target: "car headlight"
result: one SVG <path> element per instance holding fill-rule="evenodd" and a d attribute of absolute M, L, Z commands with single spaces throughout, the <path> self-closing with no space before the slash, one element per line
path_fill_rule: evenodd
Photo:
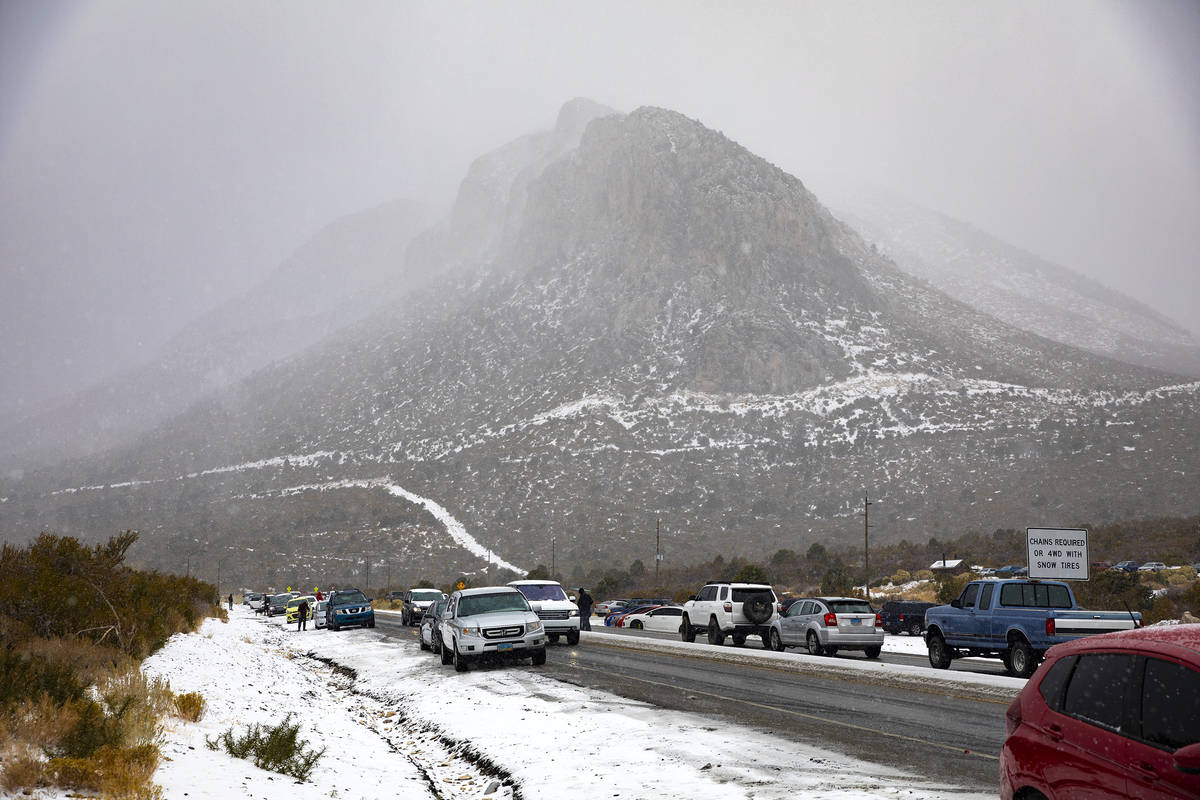
<path fill-rule="evenodd" d="M 540 620 L 532 622 L 528 626 L 528 632 L 537 632 L 542 630 L 543 626 L 542 622 Z"/>
<path fill-rule="evenodd" d="M 461 629 L 461 635 L 469 637 L 479 637 L 479 628 L 476 626 L 463 626 Z"/>
<path fill-rule="evenodd" d="M 569 612 L 569 617 L 577 617 L 581 614 L 580 613 L 578 609 L 574 609 Z"/>

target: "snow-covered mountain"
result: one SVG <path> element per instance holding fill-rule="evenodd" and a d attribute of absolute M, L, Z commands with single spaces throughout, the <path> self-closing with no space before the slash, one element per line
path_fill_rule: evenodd
<path fill-rule="evenodd" d="M 858 542 L 862 491 L 872 494 L 874 536 L 887 542 L 1027 525 L 1064 525 L 1196 510 L 1200 384 L 1049 341 L 977 311 L 905 273 L 834 216 L 798 180 L 695 121 L 664 109 L 644 108 L 627 115 L 596 111 L 574 147 L 505 147 L 476 163 L 452 218 L 413 245 L 408 261 L 437 276 L 428 285 L 299 354 L 257 372 L 129 446 L 0 486 L 0 520 L 9 532 L 37 524 L 64 532 L 132 526 L 162 534 L 147 552 L 164 563 L 175 557 L 166 542 L 219 539 L 222 547 L 270 552 L 271 570 L 302 561 L 333 571 L 348 558 L 387 559 L 405 580 L 485 568 L 476 554 L 450 547 L 449 526 L 413 498 L 430 498 L 484 549 L 520 566 L 546 561 L 554 538 L 560 564 L 613 565 L 653 557 L 654 520 L 662 518 L 667 559 L 679 562 L 723 552 L 761 558 L 781 548 L 804 549 L 812 540 Z"/>
<path fill-rule="evenodd" d="M 101 451 L 127 442 L 204 398 L 215 395 L 264 366 L 295 354 L 400 297 L 426 278 L 420 272 L 404 270 L 406 246 L 429 223 L 433 213 L 412 200 L 392 202 L 339 219 L 321 230 L 249 292 L 191 323 L 146 365 L 122 373 L 85 392 L 36 413 L 0 423 L 0 469 L 23 470 Z"/>
<path fill-rule="evenodd" d="M 942 291 L 976 309 L 1043 337 L 1133 364 L 1147 365 L 1200 378 L 1200 343 L 1190 332 L 1147 306 L 1072 271 L 1008 244 L 967 224 L 885 192 L 862 189 L 846 190 L 845 185 L 831 181 L 821 195 L 837 216 L 847 222 L 907 272 L 924 279 Z"/>

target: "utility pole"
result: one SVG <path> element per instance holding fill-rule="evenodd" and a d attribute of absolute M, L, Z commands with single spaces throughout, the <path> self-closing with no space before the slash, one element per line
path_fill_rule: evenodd
<path fill-rule="evenodd" d="M 390 589 L 391 585 L 390 575 L 391 567 L 390 560 L 386 562 L 387 568 L 387 580 L 384 589 L 386 590 Z"/>
<path fill-rule="evenodd" d="M 869 531 L 870 527 L 869 520 L 869 508 L 872 504 L 868 499 L 867 492 L 864 490 L 864 585 L 865 594 L 868 600 L 870 599 L 869 578 Z"/>
<path fill-rule="evenodd" d="M 659 569 L 662 558 L 661 549 L 661 518 L 656 518 L 656 537 L 655 560 L 655 587 L 657 592 L 659 585 Z"/>
<path fill-rule="evenodd" d="M 363 590 L 364 594 L 369 594 L 369 580 L 370 562 L 370 558 L 368 555 L 365 559 L 365 570 L 364 585 Z"/>
<path fill-rule="evenodd" d="M 556 565 L 556 537 L 552 537 L 552 553 L 550 575 L 550 580 L 555 580 L 555 575 L 557 574 Z"/>

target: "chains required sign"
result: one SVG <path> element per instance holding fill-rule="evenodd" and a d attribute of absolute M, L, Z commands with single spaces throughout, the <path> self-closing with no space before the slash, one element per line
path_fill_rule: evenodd
<path fill-rule="evenodd" d="M 1089 580 L 1089 569 L 1087 531 L 1082 529 L 1027 528 L 1029 578 L 1065 580 Z"/>

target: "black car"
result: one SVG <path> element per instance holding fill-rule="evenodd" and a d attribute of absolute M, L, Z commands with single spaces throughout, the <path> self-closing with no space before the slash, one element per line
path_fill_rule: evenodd
<path fill-rule="evenodd" d="M 906 631 L 915 637 L 921 635 L 925 629 L 925 611 L 937 604 L 929 602 L 909 601 L 889 601 L 883 604 L 881 611 L 882 624 L 885 631 L 892 634 L 898 634 L 902 631 Z"/>
<path fill-rule="evenodd" d="M 440 600 L 445 599 L 446 595 L 437 589 L 425 588 L 410 589 L 404 594 L 401 609 L 402 624 L 412 626 L 419 625 L 426 608 Z"/>

